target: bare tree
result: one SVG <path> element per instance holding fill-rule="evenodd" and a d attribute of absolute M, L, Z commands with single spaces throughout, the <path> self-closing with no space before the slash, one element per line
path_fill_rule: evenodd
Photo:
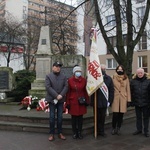
<path fill-rule="evenodd" d="M 20 52 L 18 48 L 18 46 L 21 46 L 23 50 L 24 46 L 24 42 L 23 44 L 20 39 L 21 39 L 21 36 L 23 36 L 25 32 L 25 29 L 22 27 L 23 23 L 21 22 L 22 23 L 12 20 L 10 16 L 9 20 L 7 17 L 7 22 L 5 19 L 1 19 L 0 22 L 0 44 L 2 49 L 2 46 L 5 46 L 5 50 L 3 54 L 7 61 L 7 67 L 9 67 L 9 64 L 11 60 L 11 56 L 13 51 L 14 51 L 18 53 Z M 19 59 L 15 57 L 14 57 L 13 59 Z M 23 56 L 18 56 L 21 57 Z"/>
<path fill-rule="evenodd" d="M 103 23 L 103 19 L 104 12 L 102 12 L 102 8 L 101 10 L 103 0 L 99 1 L 100 0 L 93 0 L 93 4 L 95 8 L 95 13 L 96 19 L 98 23 L 100 30 L 108 49 L 110 52 L 114 57 L 118 63 L 118 64 L 122 64 L 126 68 L 128 76 L 129 75 L 131 75 L 132 71 L 132 67 L 133 55 L 134 49 L 136 45 L 139 41 L 145 29 L 149 14 L 150 8 L 150 0 L 147 0 L 145 8 L 145 14 L 140 19 L 141 23 L 137 32 L 136 28 L 136 24 L 134 24 L 133 18 L 133 14 L 135 14 L 135 13 L 133 10 L 134 5 L 133 7 L 132 3 L 134 1 L 128 0 L 112 0 L 110 4 L 110 8 L 112 4 L 114 15 L 114 20 L 110 20 L 113 21 L 115 21 L 115 26 L 114 26 L 108 31 L 107 32 L 106 27 L 107 25 Z M 109 39 L 109 32 L 112 32 L 110 31 L 115 31 L 116 33 L 116 52 L 115 50 Z M 123 19 L 126 21 L 126 41 L 125 40 L 124 42 L 123 34 L 124 30 L 123 29 L 123 23 L 122 25 Z M 125 42 L 126 42 L 126 50 L 125 47 Z M 124 17 L 122 16 L 123 14 L 124 16 Z M 141 16 L 136 16 L 139 17 Z"/>
<path fill-rule="evenodd" d="M 73 7 L 60 3 L 60 4 L 58 3 L 55 7 L 55 9 L 51 9 L 50 7 L 45 7 L 46 10 L 44 12 L 46 17 L 44 18 L 46 19 L 45 22 L 50 26 L 52 35 L 52 45 L 53 43 L 52 50 L 53 54 L 59 54 L 63 55 L 68 54 L 75 54 L 76 52 L 76 40 L 78 36 L 77 33 L 76 23 L 75 20 L 76 16 L 76 12 L 72 12 L 72 14 L 68 15 L 73 8 Z"/>
<path fill-rule="evenodd" d="M 24 61 L 25 67 L 28 71 L 29 69 L 31 70 L 35 70 L 36 61 L 35 60 L 35 55 L 37 51 L 38 47 L 39 37 L 40 33 L 40 29 L 42 25 L 42 24 L 39 20 L 38 18 L 37 20 L 37 16 L 32 17 L 34 16 L 27 18 L 26 22 L 28 25 L 28 27 L 26 31 L 26 49 L 24 55 Z"/>

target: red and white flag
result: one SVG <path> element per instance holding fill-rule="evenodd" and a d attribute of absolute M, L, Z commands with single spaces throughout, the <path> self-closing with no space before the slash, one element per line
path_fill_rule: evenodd
<path fill-rule="evenodd" d="M 99 87 L 100 89 L 100 87 L 103 82 L 103 77 L 102 75 L 100 62 L 98 54 L 97 39 L 97 30 L 94 28 L 91 29 L 92 38 L 91 36 L 92 41 L 91 46 L 90 54 L 87 71 L 87 82 L 86 89 L 89 96 L 93 94 Z"/>

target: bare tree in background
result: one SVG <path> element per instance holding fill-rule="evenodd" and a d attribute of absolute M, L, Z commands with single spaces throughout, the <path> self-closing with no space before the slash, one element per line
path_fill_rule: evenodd
<path fill-rule="evenodd" d="M 35 16 L 31 18 L 30 17 L 26 20 L 28 25 L 28 27 L 26 31 L 26 49 L 24 55 L 24 62 L 26 70 L 35 70 L 36 61 L 35 60 L 35 55 L 37 51 L 38 47 L 39 39 L 40 31 L 40 27 L 41 29 L 42 24 L 38 19 L 37 21 L 37 16 Z"/>
<path fill-rule="evenodd" d="M 150 8 L 150 0 L 146 0 L 145 12 L 143 16 L 139 16 L 138 17 L 138 13 L 134 12 L 133 9 L 134 6 L 132 5 L 133 1 L 131 0 L 110 0 L 110 3 L 106 10 L 102 9 L 103 6 L 106 6 L 106 1 L 104 0 L 92 0 L 91 3 L 93 5 L 94 9 L 94 14 L 96 18 L 96 20 L 98 24 L 102 35 L 109 51 L 114 57 L 118 63 L 118 64 L 122 64 L 125 68 L 127 72 L 128 75 L 130 76 L 132 72 L 132 65 L 134 49 L 137 44 L 140 40 L 141 37 L 146 29 L 145 28 L 148 20 Z M 106 29 L 107 25 L 108 24 L 104 24 L 103 20 L 105 16 L 103 15 L 106 13 L 101 11 L 107 11 L 111 8 L 113 8 L 114 20 L 112 20 L 108 23 L 115 22 L 115 26 L 112 26 L 112 28 L 108 30 Z M 112 44 L 109 39 L 110 32 L 113 32 L 111 31 L 115 31 L 116 39 L 116 51 L 114 48 Z M 139 31 L 138 29 L 137 31 L 137 23 L 136 25 L 133 19 L 133 14 L 135 15 L 136 13 L 136 17 L 140 20 L 140 24 L 138 26 Z M 126 23 L 126 40 L 124 39 L 123 34 L 124 30 L 122 21 Z M 126 47 L 125 49 L 125 45 L 126 43 Z"/>
<path fill-rule="evenodd" d="M 7 61 L 7 67 L 9 67 L 9 62 L 10 64 L 11 59 L 18 59 L 18 58 L 23 56 L 21 55 L 18 55 L 16 58 L 16 56 L 12 58 L 11 56 L 14 50 L 17 53 L 21 52 L 20 51 L 18 48 L 18 46 L 21 46 L 23 50 L 24 48 L 24 43 L 20 40 L 23 35 L 24 35 L 25 31 L 26 30 L 22 27 L 23 23 L 18 22 L 13 19 L 10 16 L 9 20 L 8 17 L 6 22 L 6 20 L 1 18 L 0 23 L 0 40 L 1 52 L 3 51 L 2 48 L 3 45 L 5 48 L 5 52 L 4 50 L 3 54 Z M 21 54 L 23 52 L 19 53 Z"/>
<path fill-rule="evenodd" d="M 58 3 L 55 9 L 52 9 L 48 7 L 46 7 L 46 11 L 43 12 L 46 12 L 46 17 L 44 18 L 48 19 L 45 21 L 47 25 L 49 25 L 51 29 L 52 39 L 52 50 L 53 54 L 58 54 L 62 55 L 69 54 L 76 54 L 76 45 L 77 47 L 76 41 L 78 36 L 77 33 L 77 23 L 75 17 L 76 19 L 76 13 L 75 11 L 70 14 L 73 8 L 72 6 L 67 6 L 64 4 L 60 3 L 59 5 Z M 71 15 L 68 15 L 69 14 Z"/>

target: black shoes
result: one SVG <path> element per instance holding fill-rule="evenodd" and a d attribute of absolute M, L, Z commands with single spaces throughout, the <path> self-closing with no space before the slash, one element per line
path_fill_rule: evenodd
<path fill-rule="evenodd" d="M 101 132 L 97 134 L 101 136 L 103 137 L 106 137 L 107 136 L 104 132 Z"/>
<path fill-rule="evenodd" d="M 145 133 L 145 135 L 144 133 L 145 137 L 149 137 L 149 133 Z"/>
<path fill-rule="evenodd" d="M 113 128 L 111 132 L 112 135 L 116 135 L 114 134 L 119 135 L 121 134 L 120 129 L 120 128 L 113 129 L 115 128 Z"/>
<path fill-rule="evenodd" d="M 121 135 L 120 128 L 117 128 L 116 130 L 116 134 L 119 135 Z"/>
<path fill-rule="evenodd" d="M 111 134 L 114 135 L 116 134 L 116 129 L 112 129 Z"/>
<path fill-rule="evenodd" d="M 73 139 L 77 139 L 78 137 L 78 135 L 77 134 L 73 134 L 72 138 L 73 136 Z"/>
<path fill-rule="evenodd" d="M 79 131 L 78 136 L 78 138 L 81 139 L 83 139 L 83 137 L 81 133 Z"/>
<path fill-rule="evenodd" d="M 138 130 L 134 132 L 133 135 L 137 135 L 142 133 L 142 131 L 138 131 Z"/>
<path fill-rule="evenodd" d="M 81 133 L 79 131 L 78 135 L 77 133 L 73 134 L 72 138 L 75 139 L 80 138 L 78 139 L 83 139 L 83 137 Z"/>

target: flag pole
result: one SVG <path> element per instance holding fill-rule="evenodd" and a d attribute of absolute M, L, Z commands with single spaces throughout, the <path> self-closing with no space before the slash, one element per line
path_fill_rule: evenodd
<path fill-rule="evenodd" d="M 94 96 L 94 136 L 96 140 L 97 138 L 97 95 L 95 91 Z"/>

